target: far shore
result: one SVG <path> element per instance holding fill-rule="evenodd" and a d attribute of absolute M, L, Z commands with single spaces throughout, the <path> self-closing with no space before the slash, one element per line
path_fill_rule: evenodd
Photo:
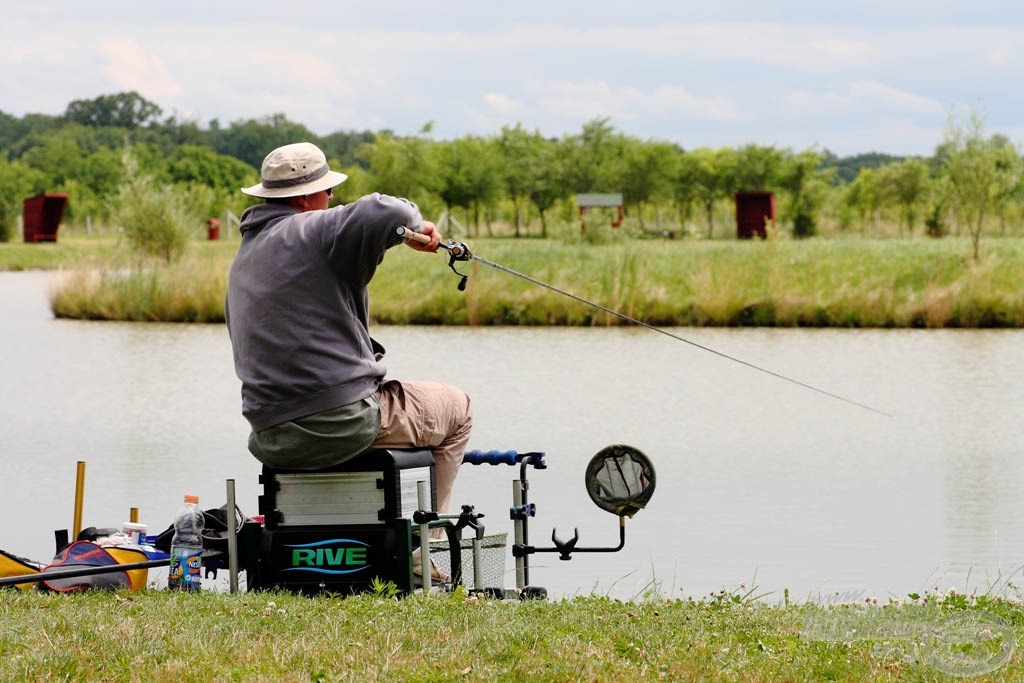
<path fill-rule="evenodd" d="M 567 244 L 556 240 L 492 238 L 466 240 L 474 254 L 643 323 L 659 326 L 778 326 L 918 328 L 1024 328 L 1024 237 L 983 238 L 980 257 L 974 261 L 968 238 L 871 239 L 856 236 L 802 240 L 780 239 L 765 240 L 622 239 L 603 244 Z M 223 321 L 223 297 L 237 240 L 193 243 L 185 257 L 172 265 L 132 260 L 114 239 L 76 238 L 53 244 L 0 244 L 0 269 L 59 268 L 71 272 L 50 296 L 55 316 L 76 319 L 215 323 Z M 375 322 L 389 324 L 486 325 L 630 325 L 630 321 L 477 261 L 455 264 L 469 278 L 465 292 L 457 290 L 459 279 L 449 268 L 447 254 L 425 255 L 400 247 L 389 252 L 370 287 Z"/>

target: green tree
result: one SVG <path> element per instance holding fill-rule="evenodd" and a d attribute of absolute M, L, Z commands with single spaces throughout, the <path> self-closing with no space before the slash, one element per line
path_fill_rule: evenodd
<path fill-rule="evenodd" d="M 732 191 L 772 191 L 778 183 L 786 157 L 785 153 L 772 147 L 766 147 L 753 144 L 747 144 L 735 151 L 735 160 L 731 167 L 732 177 Z M 786 171 L 792 172 L 791 168 Z"/>
<path fill-rule="evenodd" d="M 502 181 L 496 143 L 491 140 L 470 136 L 443 143 L 435 143 L 431 150 L 434 161 L 432 167 L 435 172 L 431 184 L 434 190 L 441 198 L 448 212 L 454 207 L 481 209 L 498 195 Z M 478 226 L 479 220 L 474 217 L 473 226 Z"/>
<path fill-rule="evenodd" d="M 237 192 L 241 186 L 253 184 L 258 181 L 259 174 L 253 167 L 232 156 L 217 154 L 210 147 L 186 144 L 178 147 L 167 160 L 167 167 L 170 180 L 178 183 L 206 185 L 219 192 L 230 194 Z"/>
<path fill-rule="evenodd" d="M 408 137 L 398 137 L 388 134 L 380 135 L 372 142 L 360 146 L 357 154 L 359 158 L 367 163 L 375 190 L 386 194 L 418 200 L 429 193 L 429 188 L 433 187 L 435 174 L 434 159 L 429 150 L 432 143 L 425 136 L 430 130 L 430 123 L 421 130 L 421 135 Z"/>
<path fill-rule="evenodd" d="M 951 113 L 944 135 L 945 146 L 943 171 L 955 199 L 954 212 L 967 228 L 971 238 L 973 259 L 979 258 L 980 239 L 986 218 L 998 207 L 1000 191 L 1000 148 L 997 143 L 985 137 L 986 115 L 972 108 L 966 120 L 960 122 Z"/>
<path fill-rule="evenodd" d="M 350 167 L 360 162 L 356 152 L 361 145 L 372 142 L 377 138 L 377 133 L 367 130 L 362 132 L 348 131 L 338 131 L 319 138 L 319 145 L 329 159 L 336 160 L 339 166 Z"/>
<path fill-rule="evenodd" d="M 120 226 L 133 250 L 140 254 L 161 258 L 169 264 L 177 260 L 184 252 L 190 237 L 201 223 L 195 212 L 187 193 L 152 176 L 140 173 L 130 149 L 124 153 L 125 175 L 126 179 L 120 188 L 115 203 L 114 219 Z"/>
<path fill-rule="evenodd" d="M 1000 233 L 1005 234 L 1010 208 L 1024 196 L 1024 162 L 1018 149 L 1009 139 L 1002 135 L 997 134 L 992 136 L 991 142 L 996 160 L 996 176 L 995 211 L 999 219 Z"/>
<path fill-rule="evenodd" d="M 925 226 L 925 233 L 930 237 L 937 238 L 944 237 L 948 232 L 949 212 L 949 198 L 951 194 L 949 187 L 949 180 L 944 176 L 940 176 L 931 180 L 928 201 L 929 210 L 924 220 Z"/>
<path fill-rule="evenodd" d="M 527 132 L 520 123 L 514 127 L 503 126 L 497 141 L 497 147 L 501 155 L 501 173 L 505 192 L 512 201 L 514 209 L 514 229 L 516 238 L 520 236 L 523 222 L 524 204 L 529 201 L 529 193 L 538 169 L 539 161 L 545 141 L 539 132 Z"/>
<path fill-rule="evenodd" d="M 20 119 L 4 112 L 0 112 L 0 150 L 6 150 L 12 152 L 18 148 L 23 140 L 34 134 L 42 134 L 60 127 L 61 121 L 59 117 L 37 114 L 27 114 Z"/>
<path fill-rule="evenodd" d="M 21 156 L 21 160 L 45 174 L 46 181 L 51 189 L 61 184 L 68 178 L 76 175 L 79 168 L 83 167 L 86 154 L 79 145 L 72 131 L 62 130 L 38 138 L 38 144 L 26 150 Z"/>
<path fill-rule="evenodd" d="M 344 166 L 337 164 L 332 159 L 331 168 L 337 168 L 348 176 L 344 183 L 333 188 L 334 202 L 342 204 L 350 203 L 365 195 L 374 191 L 373 180 L 369 172 L 360 165 Z"/>
<path fill-rule="evenodd" d="M 68 192 L 69 198 L 67 217 L 72 220 L 90 215 L 104 220 L 110 214 L 110 199 L 115 196 L 124 178 L 124 167 L 118 151 L 110 148 L 101 148 L 85 157 L 79 167 L 57 187 L 58 191 Z"/>
<path fill-rule="evenodd" d="M 641 230 L 644 226 L 643 214 L 645 205 L 651 201 L 669 195 L 677 172 L 676 168 L 681 151 L 675 144 L 658 141 L 643 142 L 631 141 L 626 144 L 620 185 L 623 195 L 623 201 L 626 207 L 635 207 Z"/>
<path fill-rule="evenodd" d="M 691 197 L 704 208 L 708 229 L 708 239 L 713 236 L 714 220 L 714 207 L 716 202 L 729 197 L 734 190 L 734 171 L 736 160 L 734 150 L 727 148 L 717 149 L 699 148 L 686 153 L 680 158 L 676 183 L 682 187 L 676 189 L 676 197 L 683 196 Z"/>
<path fill-rule="evenodd" d="M 775 173 L 778 186 L 788 194 L 788 214 L 793 226 L 794 237 L 803 238 L 813 236 L 817 231 L 817 220 L 829 179 L 833 172 L 821 168 L 822 155 L 814 150 L 807 150 L 798 154 L 780 155 L 777 162 L 773 160 L 769 167 L 765 166 L 765 173 Z"/>
<path fill-rule="evenodd" d="M 571 192 L 579 193 L 596 192 L 613 192 L 621 190 L 620 186 L 626 138 L 612 127 L 607 117 L 593 119 L 584 124 L 582 132 L 578 135 L 568 136 L 564 148 L 566 155 L 566 178 Z"/>
<path fill-rule="evenodd" d="M 260 168 L 265 157 L 275 148 L 292 143 L 312 140 L 315 136 L 306 126 L 290 121 L 282 112 L 259 119 L 251 119 L 234 122 L 226 129 L 211 126 L 209 138 L 210 145 L 216 152 L 238 158 L 256 169 Z"/>
<path fill-rule="evenodd" d="M 541 223 L 541 236 L 546 239 L 548 235 L 546 213 L 560 200 L 568 197 L 570 193 L 566 179 L 567 149 L 571 143 L 566 141 L 547 142 L 539 148 L 539 154 L 536 160 L 536 166 L 526 190 L 528 198 L 537 210 Z"/>
<path fill-rule="evenodd" d="M 132 130 L 156 121 L 162 112 L 161 108 L 134 91 L 100 96 L 90 100 L 81 99 L 72 101 L 66 109 L 64 116 L 66 120 L 92 127 L 117 127 Z"/>
<path fill-rule="evenodd" d="M 881 206 L 882 197 L 878 179 L 878 172 L 871 168 L 862 168 L 854 179 L 844 190 L 840 201 L 842 208 L 855 216 L 862 232 L 864 232 L 869 223 L 874 221 Z"/>
<path fill-rule="evenodd" d="M 879 168 L 891 162 L 902 161 L 901 157 L 875 152 L 866 153 L 840 158 L 826 150 L 823 157 L 822 165 L 823 169 L 835 169 L 834 182 L 838 184 L 850 184 L 864 170 Z"/>
<path fill-rule="evenodd" d="M 0 154 L 0 242 L 7 242 L 15 235 L 18 217 L 22 212 L 24 199 L 34 196 L 45 190 L 45 177 L 41 172 L 18 160 L 10 161 L 5 154 Z"/>
<path fill-rule="evenodd" d="M 906 231 L 908 235 L 912 235 L 920 207 L 928 196 L 930 172 L 926 162 L 918 158 L 909 158 L 902 161 L 893 162 L 878 169 L 878 180 L 884 196 L 898 206 L 900 232 Z"/>

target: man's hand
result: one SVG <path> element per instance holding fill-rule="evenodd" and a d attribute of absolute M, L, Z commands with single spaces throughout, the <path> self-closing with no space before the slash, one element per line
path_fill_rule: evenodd
<path fill-rule="evenodd" d="M 424 220 L 422 223 L 423 226 L 417 235 L 430 238 L 428 242 L 422 242 L 416 239 L 406 239 L 406 244 L 415 250 L 427 252 L 437 252 L 441 239 L 441 235 L 432 222 Z"/>

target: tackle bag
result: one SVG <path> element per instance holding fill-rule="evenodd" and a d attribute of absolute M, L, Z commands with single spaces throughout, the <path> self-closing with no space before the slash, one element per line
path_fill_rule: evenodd
<path fill-rule="evenodd" d="M 20 576 L 34 575 L 39 573 L 42 565 L 21 557 L 0 550 L 0 578 Z M 34 588 L 34 583 L 22 583 L 15 586 L 22 590 L 30 590 Z"/>
<path fill-rule="evenodd" d="M 115 547 L 106 548 L 89 541 L 75 541 L 60 551 L 55 557 L 53 562 L 42 569 L 42 574 L 58 572 L 62 570 L 95 567 L 103 567 L 141 562 L 145 562 L 148 558 L 144 552 L 133 548 Z M 41 589 L 62 592 L 93 588 L 142 590 L 145 586 L 149 571 L 143 568 L 123 571 L 114 571 L 90 575 L 44 580 L 39 583 Z"/>

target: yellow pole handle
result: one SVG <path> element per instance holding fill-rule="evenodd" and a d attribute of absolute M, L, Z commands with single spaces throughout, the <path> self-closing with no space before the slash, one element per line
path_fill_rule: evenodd
<path fill-rule="evenodd" d="M 83 461 L 78 461 L 77 466 L 75 496 L 73 525 L 72 530 L 72 540 L 76 540 L 82 528 L 82 514 L 84 498 L 84 487 L 86 463 Z"/>

